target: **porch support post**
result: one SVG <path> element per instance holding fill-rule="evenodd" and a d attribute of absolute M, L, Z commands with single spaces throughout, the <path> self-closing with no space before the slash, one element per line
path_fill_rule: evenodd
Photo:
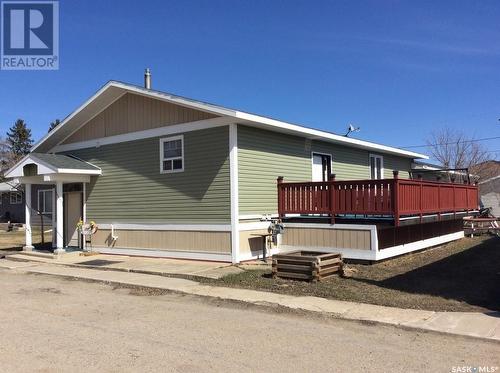
<path fill-rule="evenodd" d="M 56 231 L 56 250 L 53 252 L 56 254 L 60 254 L 65 252 L 64 248 L 63 233 L 63 184 L 61 180 L 56 183 L 56 222 L 57 226 Z"/>
<path fill-rule="evenodd" d="M 87 220 L 86 213 L 86 184 L 84 181 L 82 184 L 82 218 L 83 224 L 86 224 L 86 218 Z M 82 247 L 83 251 L 86 251 L 86 243 L 85 236 L 82 234 L 80 234 L 80 236 L 82 240 Z"/>
<path fill-rule="evenodd" d="M 52 221 L 52 248 L 55 249 L 56 247 L 56 234 L 57 230 L 56 223 L 56 191 L 54 187 L 52 190 L 52 199 L 51 204 L 52 202 L 52 207 L 51 211 L 52 211 L 51 215 Z"/>
<path fill-rule="evenodd" d="M 330 197 L 330 224 L 335 224 L 335 214 L 336 210 L 335 201 L 335 181 L 336 175 L 332 173 L 329 177 L 329 181 L 330 181 L 329 185 Z"/>
<path fill-rule="evenodd" d="M 31 217 L 31 184 L 25 184 L 25 245 L 23 248 L 24 251 L 30 251 L 33 249 L 32 240 Z"/>

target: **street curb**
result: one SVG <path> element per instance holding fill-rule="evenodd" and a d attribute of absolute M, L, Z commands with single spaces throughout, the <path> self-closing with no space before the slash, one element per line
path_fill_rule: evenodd
<path fill-rule="evenodd" d="M 396 321 L 392 322 L 359 316 L 358 317 L 343 313 L 323 309 L 319 306 L 309 304 L 308 307 L 300 304 L 300 297 L 286 296 L 274 293 L 249 290 L 255 294 L 259 293 L 268 300 L 260 300 L 242 299 L 241 295 L 238 296 L 237 292 L 245 289 L 230 288 L 218 286 L 211 286 L 194 281 L 170 276 L 158 276 L 177 280 L 190 282 L 183 285 L 159 286 L 155 286 L 123 282 L 124 281 L 109 279 L 99 279 L 83 275 L 76 275 L 56 273 L 50 273 L 38 271 L 34 268 L 19 268 L 12 270 L 24 273 L 43 275 L 49 275 L 57 277 L 111 285 L 117 285 L 128 288 L 145 289 L 155 290 L 167 293 L 174 293 L 216 299 L 224 301 L 243 303 L 249 304 L 253 306 L 263 306 L 271 308 L 284 308 L 294 311 L 298 311 L 321 315 L 327 315 L 337 319 L 359 322 L 365 324 L 375 325 L 377 324 L 396 327 L 405 330 L 412 330 L 422 332 L 433 332 L 441 334 L 471 338 L 498 343 L 500 343 L 500 339 L 493 336 L 482 336 L 432 328 L 427 328 L 420 325 L 407 325 L 412 321 L 402 321 L 405 323 L 400 323 Z M 426 311 L 428 315 L 424 322 L 435 317 L 439 318 L 447 313 L 440 313 L 432 311 Z M 229 296 L 222 296 L 219 294 L 229 290 Z M 348 302 L 343 302 L 354 307 L 358 303 Z M 322 298 L 316 298 L 320 301 L 328 302 L 329 300 Z M 277 298 L 282 298 L 275 301 L 271 300 L 274 294 Z M 89 268 L 94 271 L 101 272 L 102 269 Z M 385 307 L 383 306 L 375 306 L 362 304 L 368 307 Z M 394 313 L 403 309 L 394 308 Z M 235 295 L 231 296 L 230 292 L 234 290 Z M 116 272 L 126 272 L 128 271 L 122 270 Z M 83 266 L 74 266 L 80 269 Z M 499 327 L 493 327 L 493 331 Z M 313 305 L 317 309 L 312 309 Z M 451 316 L 455 313 L 449 313 Z M 133 272 L 138 274 L 142 273 Z"/>

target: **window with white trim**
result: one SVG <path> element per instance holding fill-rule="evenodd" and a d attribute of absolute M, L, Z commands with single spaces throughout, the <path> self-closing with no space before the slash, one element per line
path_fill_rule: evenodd
<path fill-rule="evenodd" d="M 376 155 L 370 154 L 369 161 L 370 159 L 370 175 L 371 179 L 384 179 L 383 157 L 379 155 Z"/>
<path fill-rule="evenodd" d="M 10 192 L 10 204 L 21 204 L 22 202 L 22 193 L 20 192 Z"/>
<path fill-rule="evenodd" d="M 52 188 L 47 190 L 39 190 L 38 193 L 38 211 L 43 214 L 48 214 L 52 213 L 53 201 L 53 192 Z"/>
<path fill-rule="evenodd" d="M 180 172 L 184 171 L 184 148 L 183 135 L 178 135 L 180 136 L 176 136 L 165 138 L 160 139 L 160 169 L 161 173 L 169 173 Z"/>

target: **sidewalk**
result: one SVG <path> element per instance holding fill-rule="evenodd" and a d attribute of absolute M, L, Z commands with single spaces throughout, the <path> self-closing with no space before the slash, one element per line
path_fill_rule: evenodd
<path fill-rule="evenodd" d="M 118 255 L 112 255 L 98 254 L 87 256 L 80 256 L 81 251 L 76 251 L 57 256 L 35 252 L 21 252 L 18 254 L 9 255 L 8 259 L 62 265 L 76 267 L 129 272 L 158 275 L 182 275 L 195 276 L 216 279 L 223 277 L 227 275 L 241 272 L 243 271 L 239 268 L 227 263 L 175 259 L 138 257 Z"/>
<path fill-rule="evenodd" d="M 434 331 L 458 335 L 476 337 L 484 339 L 500 341 L 500 313 L 438 312 L 396 308 L 333 300 L 310 296 L 298 297 L 267 292 L 203 285 L 195 281 L 155 275 L 130 272 L 91 269 L 79 267 L 71 267 L 46 263 L 13 261 L 0 259 L 0 267 L 24 273 L 42 274 L 97 281 L 115 284 L 121 284 L 166 290 L 194 295 L 246 302 L 261 305 L 272 305 L 307 311 L 326 313 L 343 319 L 374 322 L 409 328 Z"/>

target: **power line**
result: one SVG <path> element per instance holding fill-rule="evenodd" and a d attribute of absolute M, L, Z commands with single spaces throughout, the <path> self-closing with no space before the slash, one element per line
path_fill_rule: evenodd
<path fill-rule="evenodd" d="M 419 148 L 432 146 L 445 145 L 453 145 L 459 143 L 469 143 L 483 141 L 491 140 L 496 139 L 500 139 L 500 135 L 495 137 L 483 138 L 479 139 L 467 140 L 456 142 L 442 143 L 432 144 L 420 145 L 408 146 L 400 147 L 404 149 L 415 148 Z"/>

